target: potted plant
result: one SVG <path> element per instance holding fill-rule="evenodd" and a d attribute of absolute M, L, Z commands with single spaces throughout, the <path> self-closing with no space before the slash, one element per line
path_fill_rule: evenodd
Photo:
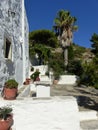
<path fill-rule="evenodd" d="M 0 130 L 11 130 L 11 126 L 13 125 L 13 121 L 12 108 L 8 106 L 3 106 L 5 107 L 0 107 Z"/>
<path fill-rule="evenodd" d="M 26 79 L 23 84 L 25 85 L 29 85 L 31 81 L 31 79 L 30 78 L 26 78 Z"/>
<path fill-rule="evenodd" d="M 30 76 L 33 81 L 40 81 L 39 75 L 40 73 L 38 69 Z"/>
<path fill-rule="evenodd" d="M 54 77 L 53 84 L 58 84 L 59 78 L 60 80 L 60 76 L 59 72 L 57 72 L 53 74 Z"/>
<path fill-rule="evenodd" d="M 16 80 L 14 79 L 9 79 L 9 80 L 5 82 L 3 93 L 4 100 L 5 99 L 11 100 L 16 99 L 17 94 L 18 90 L 17 87 L 18 89 L 18 84 Z"/>

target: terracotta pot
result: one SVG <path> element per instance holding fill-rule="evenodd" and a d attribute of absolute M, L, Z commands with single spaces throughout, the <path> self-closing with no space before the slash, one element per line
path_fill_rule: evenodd
<path fill-rule="evenodd" d="M 40 81 L 40 78 L 38 76 L 35 81 Z"/>
<path fill-rule="evenodd" d="M 0 120 L 0 130 L 11 130 L 11 126 L 13 125 L 13 116 L 11 115 L 5 120 Z"/>
<path fill-rule="evenodd" d="M 53 84 L 58 84 L 58 80 L 53 80 Z"/>
<path fill-rule="evenodd" d="M 31 79 L 30 78 L 26 78 L 26 81 L 22 84 L 27 85 L 29 85 L 31 81 Z"/>
<path fill-rule="evenodd" d="M 26 81 L 30 81 L 31 79 L 30 78 L 26 78 Z"/>
<path fill-rule="evenodd" d="M 11 100 L 12 100 L 16 99 L 17 93 L 17 88 L 11 88 L 13 89 L 5 88 L 4 89 L 4 95 L 3 93 L 4 99 Z"/>
<path fill-rule="evenodd" d="M 30 78 L 26 78 L 26 81 L 29 85 L 31 81 L 31 79 Z"/>
<path fill-rule="evenodd" d="M 29 85 L 29 82 L 26 81 L 22 84 L 26 85 Z"/>

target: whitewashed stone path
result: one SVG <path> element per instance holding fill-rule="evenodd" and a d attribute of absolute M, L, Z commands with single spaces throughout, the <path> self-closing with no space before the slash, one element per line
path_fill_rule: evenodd
<path fill-rule="evenodd" d="M 52 97 L 54 98 L 44 99 L 37 99 L 33 100 L 32 98 L 25 98 L 24 100 L 20 100 L 8 101 L 2 99 L 0 102 L 0 106 L 7 105 L 11 105 L 13 109 L 14 119 L 14 121 L 13 130 L 80 130 L 80 123 L 79 119 L 78 108 L 75 98 L 71 97 Z"/>

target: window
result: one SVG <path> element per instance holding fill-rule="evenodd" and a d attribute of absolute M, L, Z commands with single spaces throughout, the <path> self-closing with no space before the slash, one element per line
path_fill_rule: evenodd
<path fill-rule="evenodd" d="M 5 41 L 5 58 L 10 59 L 12 58 L 12 52 L 11 43 L 7 38 Z"/>

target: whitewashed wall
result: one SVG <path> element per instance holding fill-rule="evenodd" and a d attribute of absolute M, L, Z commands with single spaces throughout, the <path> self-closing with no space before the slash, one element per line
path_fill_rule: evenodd
<path fill-rule="evenodd" d="M 29 69 L 28 71 L 29 66 L 28 61 L 29 61 L 28 44 L 28 30 L 29 32 L 27 18 L 25 12 L 25 8 L 23 8 L 24 4 L 23 5 L 23 0 L 0 0 L 0 53 L 0 88 L 1 88 L 6 80 L 10 78 L 15 78 L 21 86 L 22 82 L 23 84 L 24 78 L 28 77 L 28 75 Z M 4 41 L 6 38 L 10 40 L 11 42 L 12 52 L 12 56 L 10 60 L 9 59 L 5 59 L 4 55 L 5 51 L 4 46 Z M 12 16 L 12 12 L 14 12 L 14 17 Z M 24 32 L 24 36 L 22 35 Z M 23 23 L 24 20 L 24 25 Z M 24 31 L 23 29 L 24 27 Z"/>

